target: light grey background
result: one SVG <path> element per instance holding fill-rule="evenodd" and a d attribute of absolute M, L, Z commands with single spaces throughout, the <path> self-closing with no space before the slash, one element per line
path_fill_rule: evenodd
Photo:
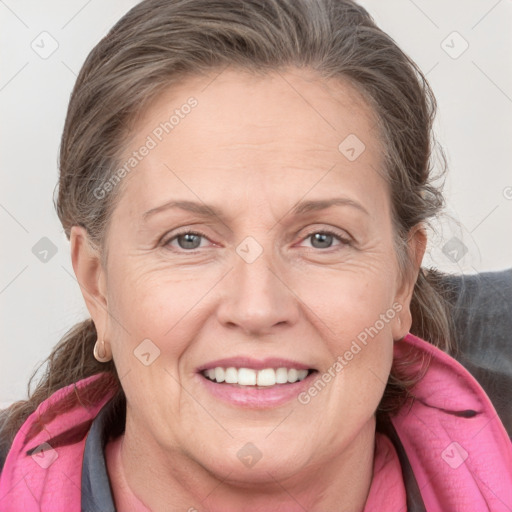
<path fill-rule="evenodd" d="M 2 184 L 0 191 L 1 262 L 0 273 L 0 308 L 2 331 L 0 370 L 0 407 L 24 397 L 29 376 L 37 365 L 72 325 L 88 316 L 71 264 L 68 243 L 53 208 L 52 198 L 57 178 L 57 158 L 68 99 L 77 74 L 88 53 L 113 24 L 136 2 L 127 0 L 17 0 L 0 0 L 0 42 L 2 50 L 0 65 L 1 166 Z M 436 131 L 447 155 L 450 169 L 446 187 L 449 217 L 443 218 L 432 235 L 425 263 L 451 273 L 470 273 L 507 268 L 512 265 L 512 60 L 512 2 L 508 0 L 362 0 L 376 20 L 419 65 L 426 74 L 438 100 L 439 108 Z M 56 253 L 48 252 L 48 241 L 39 241 L 46 236 L 55 247 Z"/>

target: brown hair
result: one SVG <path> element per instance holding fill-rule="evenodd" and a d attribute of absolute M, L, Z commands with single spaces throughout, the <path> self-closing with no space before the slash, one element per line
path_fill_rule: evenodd
<path fill-rule="evenodd" d="M 94 246 L 104 250 L 106 228 L 122 187 L 116 187 L 101 200 L 94 192 L 113 177 L 136 121 L 150 103 L 173 83 L 195 74 L 221 70 L 227 66 L 258 72 L 277 70 L 292 66 L 309 68 L 326 78 L 338 77 L 352 82 L 376 113 L 384 146 L 387 177 L 390 183 L 397 251 L 404 274 L 412 269 L 406 247 L 407 237 L 412 227 L 437 215 L 444 205 L 440 189 L 434 185 L 432 150 L 437 145 L 431 131 L 437 104 L 428 83 L 418 67 L 374 21 L 364 8 L 349 0 L 145 0 L 128 12 L 91 51 L 82 67 L 71 96 L 60 148 L 60 177 L 56 208 L 68 239 L 72 225 L 84 225 Z M 46 373 L 28 400 L 12 405 L 6 422 L 11 438 L 24 420 L 40 403 L 57 389 L 102 371 L 115 372 L 114 363 L 100 364 L 92 357 L 97 330 L 90 319 L 73 327 L 60 342 L 47 360 Z M 436 275 L 421 270 L 415 286 L 411 307 L 413 321 L 411 332 L 448 351 L 451 341 L 447 303 L 436 289 Z M 398 366 L 407 367 L 407 360 L 394 365 L 379 411 L 395 411 L 411 385 Z M 441 176 L 446 168 L 444 154 L 442 158 Z M 118 397 L 125 398 L 119 385 Z"/>

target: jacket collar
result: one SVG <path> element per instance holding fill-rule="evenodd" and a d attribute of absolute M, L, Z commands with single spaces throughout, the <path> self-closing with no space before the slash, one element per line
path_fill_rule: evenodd
<path fill-rule="evenodd" d="M 110 436 L 108 427 L 113 409 L 113 402 L 109 401 L 102 409 L 92 423 L 89 433 L 86 440 L 82 465 L 82 474 L 81 485 L 82 489 L 81 500 L 81 508 L 84 512 L 101 510 L 103 512 L 116 512 L 106 465 L 105 455 L 105 448 Z"/>

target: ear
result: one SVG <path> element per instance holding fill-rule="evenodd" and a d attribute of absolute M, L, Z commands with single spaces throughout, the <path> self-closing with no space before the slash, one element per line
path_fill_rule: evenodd
<path fill-rule="evenodd" d="M 410 230 L 407 243 L 407 249 L 410 261 L 410 267 L 405 274 L 400 276 L 400 280 L 395 298 L 395 302 L 402 307 L 395 318 L 396 320 L 392 325 L 393 339 L 396 340 L 403 338 L 410 330 L 412 323 L 412 317 L 410 309 L 410 304 L 415 286 L 421 266 L 427 243 L 427 238 L 426 231 L 423 224 L 418 224 Z"/>
<path fill-rule="evenodd" d="M 108 322 L 108 312 L 106 290 L 106 274 L 101 263 L 101 256 L 99 252 L 91 243 L 87 231 L 81 226 L 72 226 L 70 234 L 71 256 L 73 269 L 83 295 L 86 305 L 95 325 L 99 339 L 104 339 L 106 334 L 105 332 Z"/>

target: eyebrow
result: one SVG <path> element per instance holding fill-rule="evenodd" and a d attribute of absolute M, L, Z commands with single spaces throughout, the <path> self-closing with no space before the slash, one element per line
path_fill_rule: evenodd
<path fill-rule="evenodd" d="M 297 215 L 304 214 L 312 211 L 316 211 L 326 209 L 332 206 L 349 206 L 355 208 L 368 215 L 370 214 L 365 207 L 360 203 L 351 199 L 343 197 L 338 197 L 324 200 L 320 200 L 300 201 L 292 210 L 292 214 Z"/>
<path fill-rule="evenodd" d="M 173 200 L 149 210 L 142 215 L 145 222 L 149 217 L 172 208 L 177 208 L 192 212 L 205 217 L 216 217 L 223 218 L 223 214 L 221 210 L 214 206 L 192 201 L 184 200 Z"/>
<path fill-rule="evenodd" d="M 226 218 L 221 210 L 215 206 L 197 202 L 185 200 L 173 200 L 149 210 L 142 215 L 145 222 L 149 217 L 162 212 L 173 208 L 177 208 L 195 213 L 201 216 L 208 217 L 217 217 L 221 219 Z M 332 206 L 347 206 L 355 208 L 368 215 L 370 214 L 363 205 L 358 202 L 348 198 L 342 197 L 328 199 L 301 201 L 294 206 L 291 210 L 292 215 L 302 215 L 314 211 L 326 209 Z"/>

